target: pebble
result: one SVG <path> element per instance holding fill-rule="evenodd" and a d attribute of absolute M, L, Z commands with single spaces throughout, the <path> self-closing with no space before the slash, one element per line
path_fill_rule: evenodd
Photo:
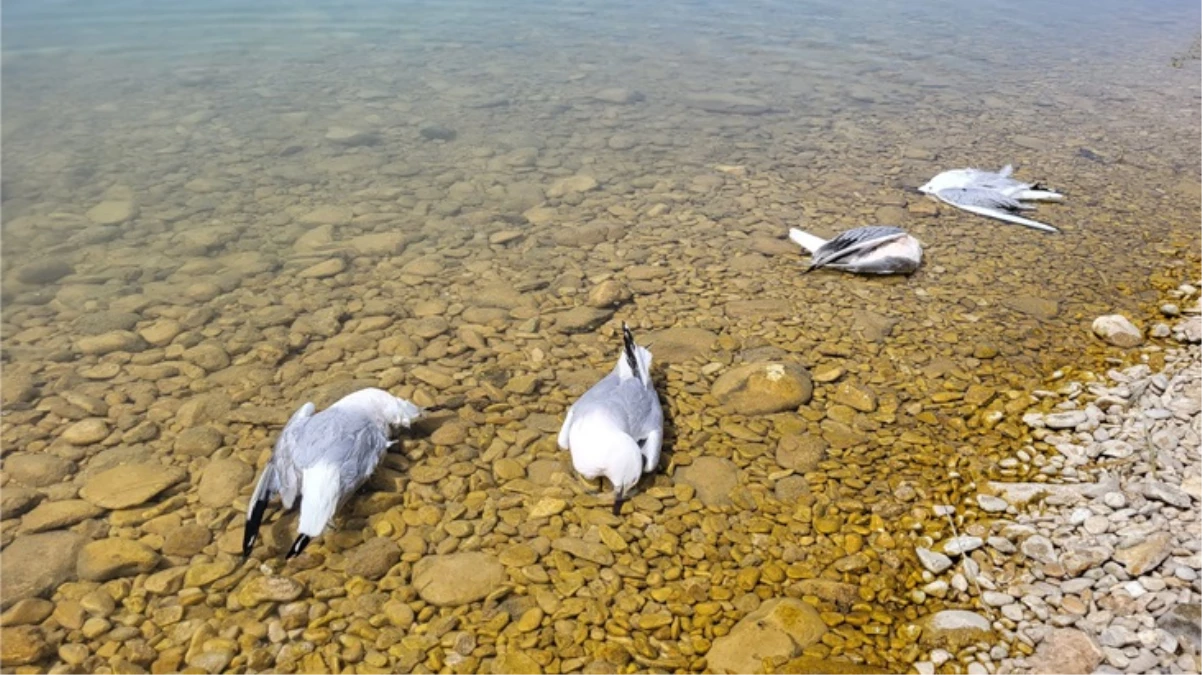
<path fill-rule="evenodd" d="M 1003 512 L 1008 508 L 1009 504 L 1003 499 L 989 495 L 982 494 L 977 496 L 978 505 L 985 511 L 991 513 L 996 513 Z"/>
<path fill-rule="evenodd" d="M 916 552 L 921 564 L 928 570 L 934 574 L 939 574 L 951 567 L 952 563 L 951 559 L 946 555 L 921 547 L 917 547 Z"/>

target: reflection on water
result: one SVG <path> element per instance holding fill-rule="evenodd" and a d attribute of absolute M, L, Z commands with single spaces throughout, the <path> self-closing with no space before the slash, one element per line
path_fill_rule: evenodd
<path fill-rule="evenodd" d="M 751 587 L 769 597 L 818 574 L 858 588 L 874 609 L 909 619 L 964 600 L 912 600 L 913 537 L 938 534 L 944 524 L 896 496 L 917 487 L 926 503 L 958 503 L 971 489 L 947 481 L 949 465 L 965 476 L 1026 476 L 1033 467 L 998 462 L 1024 445 L 1020 414 L 1057 367 L 1102 368 L 1108 356 L 1088 335 L 1093 317 L 1118 311 L 1150 326 L 1158 290 L 1199 276 L 1199 62 L 1170 65 L 1196 36 L 1197 3 L 928 3 L 764 2 L 747 3 L 5 3 L 3 33 L 3 297 L 5 450 L 69 458 L 81 484 L 102 461 L 169 461 L 201 474 L 214 456 L 260 465 L 279 421 L 307 397 L 326 404 L 349 385 L 378 384 L 424 403 L 453 403 L 457 412 L 436 422 L 445 443 L 418 436 L 379 482 L 446 510 L 403 517 L 418 539 L 402 541 L 406 554 L 472 546 L 491 552 L 544 537 L 597 536 L 590 503 L 564 475 L 553 435 L 565 405 L 609 365 L 618 319 L 645 333 L 677 328 L 656 346 L 675 465 L 712 455 L 739 469 L 735 504 L 695 529 L 680 479 L 665 469 L 633 504 L 641 514 L 619 530 L 663 580 L 705 574 L 716 589 L 731 585 L 738 566 L 790 570 Z M 1064 232 L 1053 237 L 939 208 L 913 189 L 944 168 L 1006 165 L 1069 196 L 1037 214 Z M 904 226 L 927 245 L 926 266 L 911 278 L 865 279 L 831 273 L 799 274 L 806 260 L 783 238 L 791 225 L 824 234 L 872 221 Z M 710 384 L 734 362 L 797 361 L 817 376 L 813 400 L 796 414 L 751 418 L 711 397 Z M 689 624 L 700 642 L 688 642 L 664 626 L 636 632 L 640 668 L 696 668 L 707 644 L 744 614 L 749 601 Z M 914 659 L 914 647 L 875 614 L 815 653 L 893 667 Z M 217 558 L 239 523 L 232 509 L 180 502 L 178 517 L 216 532 L 196 553 Z M 604 616 L 655 615 L 665 598 L 646 599 L 589 573 Z M 541 667 L 580 667 L 607 654 L 588 632 Z M 573 499 L 585 506 L 523 524 L 518 496 Z M 787 523 L 789 538 L 741 539 L 760 513 Z M 576 583 L 565 553 L 543 553 L 558 595 Z M 818 439 L 812 463 L 770 448 L 795 438 Z M 103 417 L 96 439 L 63 440 L 75 419 Z M 88 536 L 140 536 L 163 548 L 141 524 L 110 530 L 81 524 Z M 355 520 L 325 551 L 348 549 L 372 531 Z M 414 466 L 449 479 L 429 484 L 403 478 Z M 781 465 L 805 478 L 782 493 Z M 822 609 L 848 613 L 847 603 L 821 596 Z M 846 564 L 859 548 L 868 539 L 863 568 Z M 618 564 L 637 566 L 623 543 Z"/>

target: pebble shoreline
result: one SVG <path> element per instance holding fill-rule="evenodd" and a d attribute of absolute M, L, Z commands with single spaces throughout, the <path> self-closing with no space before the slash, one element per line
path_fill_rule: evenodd
<path fill-rule="evenodd" d="M 1140 365 L 1107 373 L 1109 384 L 1074 382 L 1042 396 L 1057 400 L 1056 412 L 1024 416 L 1036 439 L 1057 450 L 1043 472 L 1066 481 L 1053 484 L 992 482 L 976 499 L 992 521 L 979 537 L 965 537 L 957 552 L 981 549 L 986 552 L 955 567 L 948 556 L 923 550 L 918 557 L 931 575 L 954 571 L 950 586 L 962 593 L 974 589 L 982 611 L 1005 642 L 965 651 L 934 650 L 914 665 L 917 672 L 927 675 L 958 659 L 971 672 L 1026 673 L 1195 673 L 1202 669 L 1202 582 L 1202 541 L 1199 537 L 1202 493 L 1202 350 L 1198 345 L 1202 330 L 1195 285 L 1178 288 L 1178 296 L 1194 301 L 1193 316 L 1170 329 L 1164 323 L 1152 329 L 1163 336 L 1171 333 L 1181 345 L 1169 349 L 1161 373 Z M 947 593 L 948 582 L 933 579 L 925 588 L 931 593 Z M 1166 316 L 1177 316 L 1177 305 L 1167 305 Z"/>

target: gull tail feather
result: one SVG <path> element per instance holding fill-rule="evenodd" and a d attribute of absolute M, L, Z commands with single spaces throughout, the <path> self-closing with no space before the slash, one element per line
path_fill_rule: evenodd
<path fill-rule="evenodd" d="M 337 465 L 326 463 L 321 463 L 303 470 L 302 474 L 300 511 L 297 529 L 299 533 L 312 538 L 320 535 L 333 516 L 341 497 L 340 474 Z"/>
<path fill-rule="evenodd" d="M 1037 230 L 1054 233 L 1059 233 L 1058 229 L 1052 226 L 995 209 L 968 205 L 956 205 L 956 207 L 964 210 L 984 216 L 1008 222 L 1025 226 Z"/>
<path fill-rule="evenodd" d="M 812 253 L 828 242 L 821 238 L 796 228 L 791 228 L 789 232 L 789 239 L 804 248 L 811 253 Z"/>
<path fill-rule="evenodd" d="M 618 371 L 620 378 L 624 380 L 632 378 L 637 378 L 647 386 L 651 381 L 650 375 L 651 353 L 645 348 L 637 345 L 632 334 L 627 325 L 623 322 L 623 354 L 619 362 Z"/>

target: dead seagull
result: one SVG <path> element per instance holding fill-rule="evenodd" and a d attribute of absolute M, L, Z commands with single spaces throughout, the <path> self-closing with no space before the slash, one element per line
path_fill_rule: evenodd
<path fill-rule="evenodd" d="M 290 509 L 299 494 L 301 500 L 296 539 L 285 556 L 290 559 L 301 553 L 311 540 L 321 534 L 342 502 L 369 478 L 388 447 L 391 428 L 398 425 L 408 428 L 423 412 L 417 405 L 379 389 L 367 388 L 347 395 L 318 414 L 312 402 L 306 403 L 291 416 L 282 431 L 269 461 L 262 473 L 250 501 L 243 539 L 243 556 L 248 557 L 255 543 L 264 513 L 271 497 L 278 494 L 285 508 Z"/>
<path fill-rule="evenodd" d="M 644 473 L 653 471 L 659 462 L 663 433 L 663 414 L 650 374 L 652 355 L 646 348 L 637 345 L 625 322 L 622 327 L 624 344 L 623 352 L 612 372 L 583 394 L 569 409 L 558 437 L 558 444 L 561 449 L 570 450 L 574 468 L 587 479 L 609 478 L 614 490 L 613 514 L 617 515 L 625 498 Z"/>
<path fill-rule="evenodd" d="M 1040 184 L 1023 183 L 1010 177 L 1013 171 L 1012 165 L 1006 165 L 997 173 L 975 169 L 959 169 L 942 172 L 919 188 L 921 192 L 962 210 L 1048 232 L 1060 232 L 1055 227 L 1015 215 L 1014 211 L 1034 209 L 1021 201 L 1062 201 L 1063 195 L 1043 188 Z"/>
<path fill-rule="evenodd" d="M 920 242 L 900 228 L 889 226 L 864 226 L 848 230 L 829 241 L 795 228 L 790 229 L 789 238 L 812 254 L 811 264 L 806 272 L 825 267 L 861 274 L 910 274 L 919 267 L 922 257 L 922 246 Z"/>

